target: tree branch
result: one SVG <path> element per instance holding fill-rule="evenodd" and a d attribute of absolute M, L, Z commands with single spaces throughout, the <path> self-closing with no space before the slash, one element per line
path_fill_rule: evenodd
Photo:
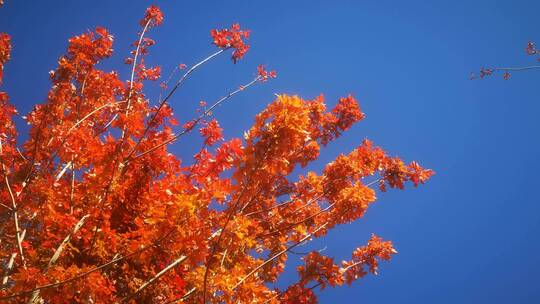
<path fill-rule="evenodd" d="M 131 74 L 130 79 L 130 85 L 127 100 L 126 113 L 126 117 L 129 113 L 130 107 L 130 100 L 133 90 L 133 83 L 134 79 L 135 71 L 140 50 L 140 47 L 144 36 L 152 20 L 153 19 L 149 19 L 146 23 L 139 37 L 139 38 L 136 50 L 134 57 Z"/>
<path fill-rule="evenodd" d="M 5 296 L 0 297 L 0 301 L 14 298 L 31 294 L 36 291 L 55 287 L 70 283 L 85 277 L 94 272 L 104 269 L 121 261 L 130 258 L 151 248 L 157 246 L 173 232 L 173 228 L 171 230 L 155 241 L 147 246 L 143 246 L 139 249 L 132 252 L 124 256 L 116 257 L 116 256 L 110 261 L 101 265 L 86 271 L 67 279 L 58 282 L 41 285 L 29 290 L 23 291 L 13 294 Z"/>
<path fill-rule="evenodd" d="M 309 233 L 304 237 L 300 240 L 294 244 L 279 252 L 258 266 L 241 279 L 240 281 L 231 288 L 231 291 L 235 289 L 240 285 L 248 278 L 255 273 L 264 266 L 285 253 L 290 250 L 294 248 L 305 241 L 310 238 L 316 233 L 320 230 L 324 228 L 328 223 L 326 223 L 320 226 L 311 233 Z"/>
<path fill-rule="evenodd" d="M 217 56 L 227 49 L 220 49 L 220 50 L 212 54 L 199 62 L 192 67 L 177 81 L 175 85 L 167 95 L 160 103 L 156 111 L 148 122 L 146 127 L 143 133 L 135 145 L 124 159 L 129 159 L 135 151 L 147 134 L 152 124 L 155 120 L 157 116 L 162 108 L 173 95 L 178 88 L 184 81 L 187 77 L 199 67 L 213 58 Z"/>
<path fill-rule="evenodd" d="M 9 181 L 4 163 L 2 162 L 1 167 L 2 169 L 2 173 L 4 177 L 4 181 L 8 190 L 9 195 L 12 203 L 12 207 L 13 217 L 16 233 L 17 245 L 23 267 L 26 269 L 26 264 L 24 256 L 22 244 L 21 231 L 19 226 L 18 217 L 17 205 L 15 197 L 11 187 Z M 2 141 L 0 139 L 0 155 L 3 155 Z"/>
<path fill-rule="evenodd" d="M 533 66 L 517 67 L 499 67 L 493 68 L 493 70 L 500 71 L 520 71 L 534 69 L 540 69 L 540 65 L 531 65 Z"/>
<path fill-rule="evenodd" d="M 63 251 L 65 247 L 69 242 L 72 236 L 77 233 L 84 224 L 85 220 L 91 215 L 87 214 L 80 219 L 76 224 L 73 229 L 71 233 L 69 233 L 58 247 L 53 255 L 44 271 L 45 274 L 56 262 L 60 256 Z M 39 296 L 40 290 L 37 290 L 32 293 L 32 296 L 28 303 L 30 304 L 37 303 L 41 303 L 41 297 Z"/>
<path fill-rule="evenodd" d="M 202 113 L 191 125 L 191 126 L 185 129 L 180 133 L 165 141 L 125 161 L 126 165 L 131 161 L 135 160 L 148 154 L 172 142 L 176 141 L 176 140 L 190 131 L 207 115 L 215 108 L 222 104 L 225 101 L 240 92 L 246 89 L 251 86 L 259 80 L 260 80 L 260 76 L 258 76 L 247 84 L 243 86 L 223 97 Z"/>
<path fill-rule="evenodd" d="M 150 285 L 156 281 L 165 274 L 172 269 L 177 265 L 182 262 L 187 258 L 186 256 L 182 255 L 177 259 L 164 268 L 162 270 L 149 280 L 143 284 L 133 293 L 122 300 L 121 302 L 126 302 L 133 298 Z"/>
<path fill-rule="evenodd" d="M 172 269 L 177 265 L 187 259 L 187 256 L 181 255 L 180 257 L 168 265 L 153 277 L 151 279 L 144 283 L 133 293 L 124 298 L 121 302 L 127 302 L 138 294 L 143 290 L 156 281 L 165 274 Z M 222 229 L 219 229 L 219 230 L 213 233 L 209 238 L 209 240 L 210 240 L 220 233 Z"/>

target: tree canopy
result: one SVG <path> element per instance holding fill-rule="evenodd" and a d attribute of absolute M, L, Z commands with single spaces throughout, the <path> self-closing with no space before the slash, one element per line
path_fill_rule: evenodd
<path fill-rule="evenodd" d="M 298 280 L 283 291 L 272 286 L 284 271 L 287 259 L 297 246 L 324 236 L 334 227 L 360 219 L 379 193 L 391 188 L 403 189 L 407 183 L 416 186 L 423 183 L 434 173 L 415 162 L 407 163 L 389 154 L 369 140 L 363 140 L 355 150 L 340 155 L 320 172 L 310 172 L 301 176 L 293 176 L 294 168 L 305 167 L 318 158 L 320 150 L 365 117 L 354 96 L 341 97 L 334 108 L 327 109 L 323 95 L 308 100 L 299 96 L 279 95 L 256 117 L 252 126 L 241 138 L 225 139 L 213 112 L 237 94 L 276 77 L 276 72 L 259 65 L 255 77 L 212 103 L 201 103 L 192 119 L 181 123 L 175 117 L 173 111 L 175 93 L 196 70 L 218 56 L 229 54 L 235 64 L 248 53 L 250 32 L 235 24 L 228 28 L 211 30 L 211 41 L 218 50 L 193 65 L 180 64 L 169 77 L 162 77 L 160 66 L 147 66 L 144 61 L 155 42 L 148 36 L 152 29 L 162 24 L 164 16 L 158 7 L 150 6 L 140 21 L 140 32 L 125 63 L 132 67 L 129 79 L 124 81 L 116 71 L 102 71 L 97 64 L 113 55 L 113 37 L 107 29 L 100 27 L 71 38 L 66 53 L 58 59 L 58 68 L 50 72 L 51 88 L 44 103 L 36 105 L 24 118 L 29 127 L 27 139 L 21 142 L 13 120 L 18 113 L 5 92 L 0 92 L 0 156 L 2 180 L 0 184 L 0 256 L 3 260 L 0 299 L 10 302 L 47 303 L 173 303 L 317 303 L 314 290 L 350 284 L 370 273 L 377 273 L 379 262 L 388 260 L 397 252 L 389 242 L 376 235 L 339 262 L 319 251 L 304 253 L 302 266 L 298 266 Z M 168 152 L 168 145 L 198 132 L 203 143 L 192 164 L 184 165 L 180 158 Z M 11 52 L 10 36 L 0 33 L 0 83 Z M 158 100 L 149 100 L 143 87 L 161 79 L 162 94 Z"/>

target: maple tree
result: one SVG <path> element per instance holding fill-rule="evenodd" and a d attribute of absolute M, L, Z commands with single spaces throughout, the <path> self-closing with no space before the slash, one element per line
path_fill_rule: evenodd
<path fill-rule="evenodd" d="M 503 80 L 509 80 L 511 76 L 511 72 L 519 72 L 523 71 L 530 70 L 540 69 L 540 65 L 527 65 L 529 66 L 515 67 L 496 67 L 488 68 L 482 67 L 477 75 L 471 72 L 470 79 L 478 79 L 478 78 L 482 79 L 488 76 L 490 76 L 497 72 L 503 73 Z M 536 48 L 535 43 L 530 40 L 525 48 L 525 52 L 527 55 L 536 57 L 536 61 L 540 63 L 540 50 Z"/>
<path fill-rule="evenodd" d="M 0 186 L 0 255 L 2 259 L 0 300 L 10 302 L 45 303 L 174 303 L 316 303 L 315 289 L 344 285 L 377 271 L 379 261 L 390 259 L 396 252 L 391 243 L 373 235 L 367 244 L 354 250 L 349 260 L 339 263 L 317 251 L 306 253 L 298 270 L 298 281 L 284 290 L 271 287 L 284 271 L 286 262 L 295 247 L 324 236 L 335 226 L 359 220 L 376 199 L 376 191 L 386 192 L 386 187 L 403 189 L 407 181 L 416 186 L 423 183 L 434 173 L 415 162 L 407 164 L 366 140 L 352 152 L 340 155 L 319 173 L 311 172 L 297 178 L 290 175 L 296 167 L 304 167 L 318 158 L 319 150 L 365 117 L 353 96 L 340 98 L 334 108 L 327 110 L 322 96 L 311 99 L 279 94 L 257 117 L 242 139 L 225 140 L 219 123 L 213 116 L 214 110 L 235 95 L 252 86 L 276 77 L 276 73 L 260 65 L 253 79 L 210 105 L 202 103 L 194 118 L 180 126 L 174 117 L 171 102 L 176 91 L 194 71 L 215 57 L 230 51 L 234 64 L 242 59 L 248 50 L 249 33 L 236 24 L 227 29 L 211 30 L 211 39 L 218 51 L 191 66 L 180 64 L 174 71 L 186 71 L 171 85 L 168 80 L 160 85 L 164 93 L 154 105 L 143 93 L 144 83 L 160 79 L 161 68 L 146 66 L 144 59 L 155 42 L 147 36 L 149 31 L 163 22 L 163 13 L 151 5 L 140 22 L 141 29 L 130 56 L 125 61 L 131 68 L 130 80 L 122 81 L 118 73 L 102 71 L 95 65 L 112 55 L 113 37 L 106 29 L 99 27 L 70 39 L 66 54 L 59 58 L 57 68 L 49 74 L 52 85 L 45 101 L 23 117 L 30 126 L 28 139 L 20 144 L 13 119 L 19 114 L 9 102 L 7 93 L 0 92 L 0 156 L 2 180 Z M 168 145 L 197 129 L 204 142 L 191 165 L 184 165 L 178 157 L 168 152 Z M 11 50 L 10 36 L 0 33 L 0 80 Z"/>

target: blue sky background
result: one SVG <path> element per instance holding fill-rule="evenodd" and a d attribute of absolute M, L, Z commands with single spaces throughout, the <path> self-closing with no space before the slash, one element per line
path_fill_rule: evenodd
<path fill-rule="evenodd" d="M 178 117 L 184 121 L 192 117 L 194 105 L 202 99 L 212 102 L 233 88 L 252 79 L 257 64 L 267 64 L 278 71 L 280 78 L 245 92 L 218 110 L 216 114 L 229 137 L 240 136 L 252 123 L 254 115 L 273 99 L 273 93 L 298 94 L 309 99 L 323 92 L 332 106 L 338 97 L 353 93 L 359 100 L 368 117 L 326 149 L 311 169 L 318 170 L 341 152 L 349 152 L 366 137 L 407 161 L 418 160 L 438 173 L 426 186 L 406 191 L 391 191 L 382 195 L 363 219 L 354 224 L 338 228 L 326 238 L 306 246 L 302 250 L 327 248 L 325 252 L 338 260 L 349 259 L 352 249 L 366 242 L 372 232 L 392 241 L 400 253 L 389 263 L 382 265 L 379 276 L 370 276 L 355 283 L 352 287 L 326 290 L 320 297 L 320 303 L 540 303 L 540 210 L 538 194 L 540 165 L 539 70 L 514 74 L 509 82 L 500 77 L 479 81 L 468 81 L 469 73 L 483 66 L 534 64 L 534 59 L 525 55 L 524 48 L 528 40 L 540 41 L 538 18 L 540 1 L 493 1 L 158 1 L 165 14 L 165 24 L 150 33 L 157 42 L 146 62 L 160 64 L 166 72 L 179 63 L 192 64 L 213 51 L 208 30 L 237 22 L 252 30 L 252 48 L 244 60 L 234 66 L 224 55 L 195 74 L 172 102 Z M 109 28 L 115 37 L 115 56 L 101 65 L 106 69 L 117 69 L 127 80 L 130 68 L 122 63 L 139 28 L 137 24 L 149 2 L 141 1 L 9 1 L 0 11 L 0 30 L 13 35 L 13 60 L 8 64 L 4 87 L 21 113 L 27 113 L 35 103 L 43 102 L 49 88 L 48 71 L 55 68 L 57 59 L 65 50 L 68 38 L 99 25 Z M 174 144 L 172 150 L 187 160 L 200 146 L 193 136 Z M 291 282 L 295 277 L 292 267 L 282 282 Z M 156 90 L 149 90 L 149 97 L 155 97 Z"/>

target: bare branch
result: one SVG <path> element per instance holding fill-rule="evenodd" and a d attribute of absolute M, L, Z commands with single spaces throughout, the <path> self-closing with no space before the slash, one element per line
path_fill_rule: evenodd
<path fill-rule="evenodd" d="M 76 122 L 67 132 L 65 138 L 79 125 L 87 119 L 104 108 L 121 104 L 128 102 L 126 101 L 118 101 L 116 102 L 110 102 L 103 105 L 95 109 Z"/>
<path fill-rule="evenodd" d="M 139 38 L 136 50 L 134 57 L 131 74 L 130 79 L 130 85 L 127 99 L 126 116 L 129 114 L 130 106 L 130 99 L 132 95 L 133 89 L 133 84 L 136 66 L 143 38 L 152 20 L 153 19 L 149 19 L 146 23 L 139 37 Z"/>
<path fill-rule="evenodd" d="M 126 163 L 135 160 L 148 154 L 172 142 L 176 141 L 176 140 L 190 131 L 206 116 L 215 108 L 221 105 L 225 101 L 240 92 L 246 89 L 251 86 L 259 80 L 260 80 L 260 76 L 258 76 L 247 84 L 231 92 L 227 95 L 223 97 L 206 110 L 192 123 L 190 127 L 185 129 L 180 133 L 165 141 L 129 159 L 126 160 Z"/>
<path fill-rule="evenodd" d="M 493 68 L 493 70 L 498 71 L 520 71 L 534 69 L 540 69 L 540 65 L 531 65 L 533 66 L 517 67 L 499 67 Z"/>
<path fill-rule="evenodd" d="M 143 133 L 135 145 L 124 159 L 129 159 L 146 136 L 152 124 L 155 120 L 162 108 L 173 95 L 178 88 L 184 81 L 187 77 L 199 67 L 213 58 L 217 56 L 227 49 L 220 49 L 220 50 L 212 54 L 199 62 L 192 67 L 177 81 L 175 85 L 167 95 L 160 103 L 156 111 L 148 122 L 146 127 Z"/>

